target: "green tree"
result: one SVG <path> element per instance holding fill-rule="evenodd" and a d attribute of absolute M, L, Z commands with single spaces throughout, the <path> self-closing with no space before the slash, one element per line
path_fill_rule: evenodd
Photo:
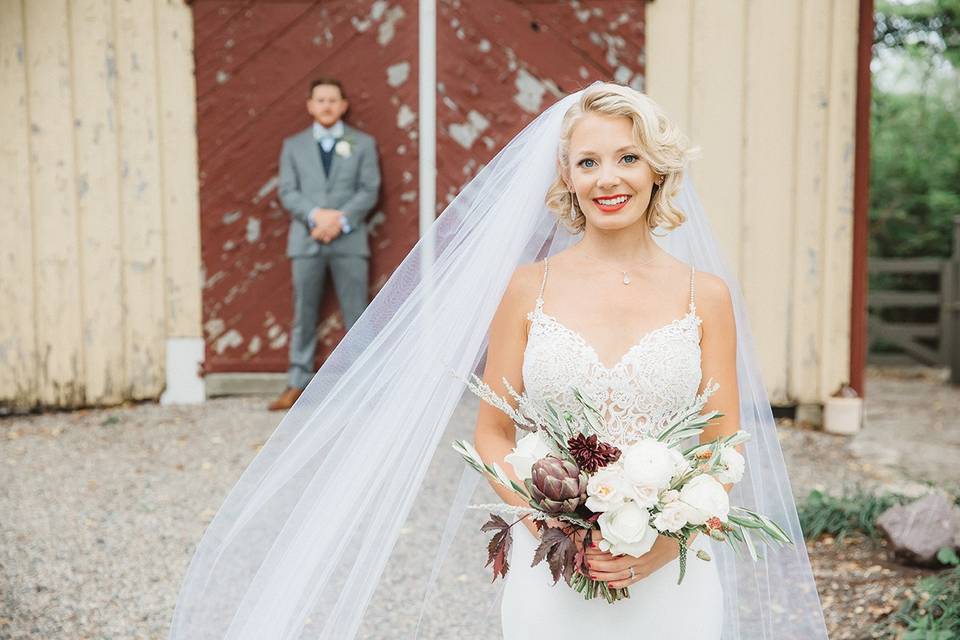
<path fill-rule="evenodd" d="M 909 51 L 923 58 L 934 60 L 941 56 L 955 68 L 960 66 L 960 0 L 927 0 L 923 2 L 904 3 L 881 0 L 877 5 L 875 16 L 875 43 L 890 49 L 900 49 Z"/>
<path fill-rule="evenodd" d="M 960 62 L 960 0 L 929 0 L 910 4 L 880 1 L 876 15 L 874 64 L 884 64 L 897 58 L 883 55 L 884 50 L 918 61 L 925 78 L 913 85 L 920 88 L 904 92 L 874 86 L 872 105 L 870 255 L 894 257 L 951 255 L 952 218 L 960 214 L 960 106 L 957 69 Z"/>
<path fill-rule="evenodd" d="M 929 256 L 949 256 L 951 252 L 952 219 L 960 213 L 960 121 L 956 106 L 942 96 L 913 93 L 903 94 L 874 92 L 872 122 L 871 206 L 870 219 L 871 255 L 890 257 Z"/>

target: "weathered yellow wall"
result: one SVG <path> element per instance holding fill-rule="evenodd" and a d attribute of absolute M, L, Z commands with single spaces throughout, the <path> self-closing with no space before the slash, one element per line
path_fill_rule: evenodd
<path fill-rule="evenodd" d="M 36 405 L 64 407 L 157 397 L 164 386 L 166 341 L 175 337 L 200 337 L 200 259 L 191 12 L 181 0 L 0 0 L 0 190 L 5 196 L 0 214 L 0 406 L 22 410 Z"/>
<path fill-rule="evenodd" d="M 657 0 L 647 6 L 647 90 L 688 132 L 703 153 L 692 169 L 697 187 L 730 264 L 742 285 L 765 380 L 773 404 L 820 402 L 849 376 L 850 308 L 852 269 L 853 175 L 858 1 L 854 0 Z"/>

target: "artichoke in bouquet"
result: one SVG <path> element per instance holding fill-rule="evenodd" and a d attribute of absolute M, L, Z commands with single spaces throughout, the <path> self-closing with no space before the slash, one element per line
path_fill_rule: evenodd
<path fill-rule="evenodd" d="M 535 462 L 532 467 L 532 477 L 525 481 L 525 485 L 530 494 L 545 512 L 551 515 L 574 512 L 587 498 L 586 490 L 588 478 L 575 463 L 552 456 L 548 456 Z"/>

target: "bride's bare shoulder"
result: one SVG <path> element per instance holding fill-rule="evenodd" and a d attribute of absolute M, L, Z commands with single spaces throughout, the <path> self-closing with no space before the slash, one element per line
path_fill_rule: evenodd
<path fill-rule="evenodd" d="M 523 306 L 532 304 L 539 292 L 539 288 L 543 275 L 544 265 L 542 261 L 518 265 L 511 276 L 503 297 L 504 303 Z"/>
<path fill-rule="evenodd" d="M 528 313 L 534 309 L 535 301 L 539 291 L 539 285 L 543 270 L 543 262 L 528 264 L 523 264 L 516 267 L 504 292 L 492 321 L 491 328 L 492 335 L 515 335 L 519 337 L 524 332 L 527 325 Z"/>
<path fill-rule="evenodd" d="M 709 272 L 697 270 L 694 277 L 695 289 L 695 302 L 702 316 L 705 314 L 725 316 L 732 312 L 732 300 L 728 286 L 722 278 Z"/>

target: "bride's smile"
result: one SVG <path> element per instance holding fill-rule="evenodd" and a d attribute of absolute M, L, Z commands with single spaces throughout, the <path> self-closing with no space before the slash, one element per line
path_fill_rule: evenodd
<path fill-rule="evenodd" d="M 593 200 L 601 211 L 605 213 L 613 213 L 622 209 L 631 197 L 631 196 L 624 194 L 618 194 L 614 196 L 595 198 Z"/>

